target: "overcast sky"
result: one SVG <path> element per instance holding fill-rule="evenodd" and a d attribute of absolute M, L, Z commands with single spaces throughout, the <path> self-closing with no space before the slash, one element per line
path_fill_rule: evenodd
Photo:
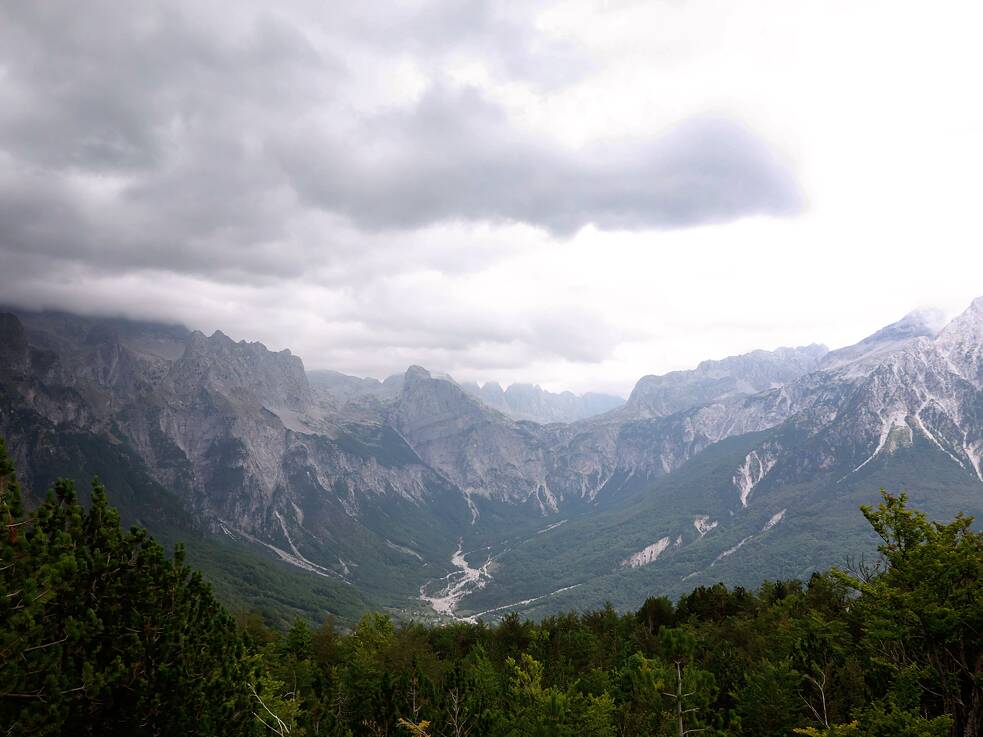
<path fill-rule="evenodd" d="M 382 377 L 416 363 L 464 380 L 531 381 L 552 389 L 629 391 L 636 378 L 758 348 L 824 342 L 832 347 L 849 344 L 916 307 L 938 306 L 952 314 L 983 293 L 983 124 L 981 11 L 971 2 L 745 2 L 692 0 L 580 2 L 208 2 L 46 2 L 0 2 L 0 302 L 178 322 L 295 351 L 312 367 Z"/>

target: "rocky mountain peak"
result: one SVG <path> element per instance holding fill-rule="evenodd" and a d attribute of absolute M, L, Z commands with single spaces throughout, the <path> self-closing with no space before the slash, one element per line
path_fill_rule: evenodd
<path fill-rule="evenodd" d="M 910 338 L 917 337 L 933 337 L 941 330 L 945 323 L 945 317 L 943 311 L 932 309 L 919 309 L 909 313 L 900 320 L 881 329 L 860 342 L 873 342 L 881 340 Z"/>
<path fill-rule="evenodd" d="M 431 374 L 429 370 L 414 364 L 408 368 L 403 377 L 399 400 L 400 405 L 404 408 L 412 407 L 414 414 L 421 412 L 425 413 L 436 412 L 442 415 L 479 412 L 484 408 L 464 391 L 461 387 L 451 380 Z"/>
<path fill-rule="evenodd" d="M 417 365 L 410 365 L 404 373 L 404 385 L 413 382 L 428 381 L 433 378 L 430 372 L 421 366 Z"/>
<path fill-rule="evenodd" d="M 638 381 L 626 404 L 625 412 L 637 417 L 664 417 L 683 410 L 726 398 L 754 394 L 784 385 L 816 369 L 828 350 L 823 344 L 813 344 L 794 348 L 783 347 L 773 351 L 759 350 L 718 360 L 703 361 L 693 370 L 676 371 L 661 375 L 648 375 Z"/>
<path fill-rule="evenodd" d="M 539 397 L 543 396 L 545 392 L 539 385 L 526 383 L 514 383 L 509 386 L 506 392 L 514 396 Z M 562 392 L 561 395 L 568 395 L 573 396 L 571 392 Z"/>
<path fill-rule="evenodd" d="M 411 366 L 405 374 L 401 390 L 392 409 L 391 421 L 398 430 L 423 457 L 446 472 L 450 460 L 442 455 L 446 450 L 448 457 L 456 454 L 453 448 L 457 441 L 478 427 L 509 422 L 506 418 L 468 394 L 454 382 L 432 376 L 428 370 L 418 366 Z"/>
<path fill-rule="evenodd" d="M 623 398 L 611 395 L 596 393 L 577 395 L 569 391 L 551 392 L 536 384 L 526 383 L 513 383 L 504 390 L 498 382 L 490 381 L 481 386 L 474 382 L 469 382 L 460 386 L 470 395 L 477 398 L 486 405 L 516 420 L 532 421 L 540 424 L 561 423 L 570 423 L 606 412 L 623 404 Z"/>
<path fill-rule="evenodd" d="M 203 384 L 229 398 L 237 401 L 248 400 L 271 407 L 302 411 L 311 404 L 311 391 L 302 360 L 288 351 L 271 352 L 260 342 L 235 342 L 219 330 L 207 337 L 197 330 L 188 335 L 184 353 L 174 364 L 170 377 L 172 386 L 179 391 Z"/>
<path fill-rule="evenodd" d="M 934 342 L 944 354 L 949 365 L 956 369 L 962 378 L 970 382 L 978 388 L 983 387 L 983 296 L 974 300 L 966 310 L 950 322 L 939 334 Z"/>
<path fill-rule="evenodd" d="M 488 406 L 502 413 L 509 414 L 510 408 L 505 392 L 499 383 L 493 381 L 484 383 L 480 388 L 475 384 L 464 389 L 479 399 Z"/>
<path fill-rule="evenodd" d="M 867 365 L 878 362 L 891 353 L 904 348 L 919 338 L 933 338 L 938 334 L 944 322 L 944 315 L 941 311 L 930 309 L 921 309 L 910 312 L 899 320 L 880 329 L 855 344 L 829 352 L 820 363 L 821 369 L 836 369 L 850 364 Z"/>
<path fill-rule="evenodd" d="M 978 344 L 983 341 L 983 296 L 974 300 L 966 310 L 948 323 L 939 334 L 939 341 L 943 343 L 973 343 Z"/>

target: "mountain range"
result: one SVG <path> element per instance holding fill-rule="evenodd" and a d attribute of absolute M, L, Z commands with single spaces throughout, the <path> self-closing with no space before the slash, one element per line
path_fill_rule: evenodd
<path fill-rule="evenodd" d="M 749 586 L 769 577 L 799 576 L 869 554 L 875 546 L 857 507 L 876 501 L 880 486 L 909 492 L 915 504 L 940 517 L 983 509 L 983 297 L 945 326 L 933 312 L 915 312 L 854 345 L 831 351 L 820 345 L 757 351 L 638 381 L 627 401 L 605 395 L 553 394 L 533 385 L 461 384 L 417 366 L 384 381 L 305 369 L 300 357 L 215 333 L 210 336 L 178 326 L 10 309 L 0 315 L 0 430 L 30 493 L 37 497 L 56 476 L 102 477 L 126 521 L 144 525 L 166 542 L 186 540 L 190 556 L 228 600 L 284 617 L 332 612 L 345 622 L 371 607 L 414 618 L 499 617 L 511 611 L 532 615 L 608 602 L 627 608 L 656 593 L 672 594 L 717 580 Z"/>

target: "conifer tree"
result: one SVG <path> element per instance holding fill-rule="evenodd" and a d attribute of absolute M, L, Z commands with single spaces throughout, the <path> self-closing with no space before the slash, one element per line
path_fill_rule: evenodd
<path fill-rule="evenodd" d="M 108 504 L 105 488 L 93 481 L 90 509 L 82 509 L 71 481 L 58 480 L 40 507 L 25 515 L 11 464 L 0 444 L 0 505 L 7 529 L 0 541 L 0 731 L 11 734 L 50 735 L 196 735 L 243 734 L 252 729 L 242 642 L 234 624 L 200 576 L 185 564 L 183 550 L 178 547 L 172 560 L 142 528 L 122 533 L 117 512 Z"/>

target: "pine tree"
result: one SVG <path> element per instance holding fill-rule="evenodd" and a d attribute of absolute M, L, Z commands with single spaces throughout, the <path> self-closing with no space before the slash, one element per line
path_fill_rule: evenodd
<path fill-rule="evenodd" d="M 0 546 L 0 729 L 10 734 L 53 735 L 205 735 L 249 733 L 253 725 L 242 642 L 234 624 L 200 576 L 185 564 L 183 550 L 178 547 L 172 560 L 142 528 L 122 533 L 117 512 L 108 504 L 105 488 L 94 480 L 88 512 L 79 504 L 72 482 L 58 480 L 40 507 L 25 515 L 11 465 L 0 444 L 0 509 L 7 522 Z"/>

